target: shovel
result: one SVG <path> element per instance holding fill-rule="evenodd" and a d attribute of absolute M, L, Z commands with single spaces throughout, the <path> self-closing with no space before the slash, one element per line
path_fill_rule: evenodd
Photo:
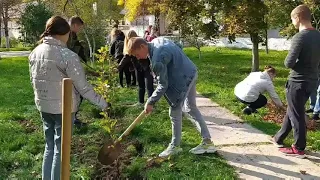
<path fill-rule="evenodd" d="M 145 115 L 145 113 L 143 110 L 140 114 L 125 131 L 116 141 L 112 142 L 113 141 L 106 142 L 100 150 L 98 155 L 98 159 L 101 164 L 105 165 L 109 165 L 113 163 L 119 157 L 122 152 L 122 150 L 120 144 L 120 143 L 125 136 L 129 135 L 132 130 L 136 125 L 140 123 Z"/>

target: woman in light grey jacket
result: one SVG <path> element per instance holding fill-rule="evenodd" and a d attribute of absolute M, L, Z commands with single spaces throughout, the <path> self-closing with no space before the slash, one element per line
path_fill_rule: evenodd
<path fill-rule="evenodd" d="M 236 85 L 234 92 L 238 100 L 243 103 L 249 106 L 242 110 L 244 114 L 249 115 L 252 113 L 257 112 L 256 110 L 263 107 L 267 104 L 267 99 L 263 94 L 264 92 L 268 92 L 272 100 L 276 106 L 280 108 L 285 110 L 284 106 L 275 90 L 273 83 L 273 79 L 275 78 L 276 72 L 275 68 L 274 68 L 270 66 L 266 66 L 265 71 L 261 72 L 251 72 L 248 77 L 247 77 L 242 81 Z"/>
<path fill-rule="evenodd" d="M 42 178 L 54 180 L 60 179 L 60 163 L 61 141 L 61 135 L 62 111 L 61 107 L 62 99 L 62 82 L 63 78 L 70 78 L 73 80 L 72 109 L 73 116 L 77 110 L 80 98 L 80 94 L 94 104 L 104 110 L 108 107 L 108 103 L 101 96 L 96 93 L 91 85 L 87 82 L 84 71 L 80 62 L 78 55 L 67 48 L 66 44 L 69 37 L 70 27 L 67 21 L 61 17 L 55 16 L 50 18 L 47 22 L 45 32 L 41 35 L 42 43 L 31 52 L 29 59 L 30 74 L 35 96 L 35 101 L 37 108 L 40 112 L 43 123 L 43 126 L 46 143 L 43 160 L 42 174 Z"/>

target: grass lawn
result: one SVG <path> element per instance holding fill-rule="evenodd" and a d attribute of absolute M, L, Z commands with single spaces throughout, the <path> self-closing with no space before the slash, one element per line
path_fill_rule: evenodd
<path fill-rule="evenodd" d="M 241 50 L 221 48 L 206 47 L 202 49 L 202 58 L 200 61 L 198 58 L 197 50 L 192 48 L 186 48 L 185 51 L 190 58 L 195 62 L 199 70 L 199 78 L 197 86 L 197 89 L 200 93 L 230 110 L 235 114 L 240 116 L 243 119 L 247 121 L 255 127 L 270 135 L 274 135 L 279 130 L 280 126 L 276 124 L 263 121 L 262 118 L 266 113 L 268 111 L 264 108 L 260 109 L 258 114 L 247 116 L 242 115 L 241 111 L 243 107 L 242 103 L 238 102 L 235 98 L 234 93 L 234 89 L 235 85 L 246 77 L 251 72 L 251 50 Z M 260 69 L 262 70 L 265 65 L 271 65 L 275 67 L 277 71 L 277 77 L 274 83 L 276 90 L 283 102 L 285 102 L 285 83 L 289 74 L 289 70 L 285 68 L 283 63 L 286 56 L 287 52 L 283 51 L 271 51 L 268 55 L 264 51 L 260 51 Z M 320 150 L 320 131 L 308 132 L 307 145 L 309 149 Z M 292 144 L 292 137 L 285 143 Z"/>
<path fill-rule="evenodd" d="M 9 51 L 30 51 L 34 48 L 30 47 L 17 47 L 15 48 L 0 48 L 0 52 Z"/>
<path fill-rule="evenodd" d="M 0 179 L 37 179 L 41 178 L 41 170 L 42 156 L 44 148 L 44 139 L 42 133 L 42 125 L 39 114 L 34 105 L 33 97 L 34 97 L 29 78 L 29 72 L 27 58 L 16 57 L 18 58 L 4 58 L 0 60 L 0 125 Z M 183 127 L 183 138 L 182 147 L 184 151 L 182 154 L 167 161 L 160 163 L 150 164 L 148 160 L 156 155 L 166 148 L 171 138 L 171 123 L 168 117 L 168 108 L 166 103 L 162 100 L 157 106 L 155 113 L 144 119 L 143 123 L 136 128 L 132 133 L 128 142 L 133 141 L 137 142 L 141 145 L 139 149 L 131 150 L 130 145 L 126 152 L 130 152 L 129 160 L 131 163 L 125 165 L 120 169 L 122 178 L 135 179 L 147 178 L 150 179 L 236 179 L 235 170 L 225 162 L 219 155 L 208 155 L 198 156 L 188 153 L 188 150 L 197 145 L 200 141 L 200 137 L 189 121 L 185 120 Z M 87 127 L 75 129 L 73 139 L 71 162 L 72 175 L 72 179 L 99 179 L 110 174 L 107 168 L 98 164 L 96 159 L 98 151 L 102 144 L 104 139 L 108 137 L 104 124 L 108 122 L 99 118 L 99 112 L 97 108 L 85 101 L 81 108 L 81 119 L 89 124 Z M 128 107 L 124 107 L 123 104 L 130 103 L 135 103 L 137 94 L 136 90 L 130 89 L 121 89 L 117 94 L 117 102 L 113 104 L 114 110 L 117 114 L 118 126 L 115 135 L 118 136 L 139 113 L 143 109 Z M 201 71 L 200 79 L 204 80 L 203 74 L 206 71 Z M 208 59 L 208 54 L 204 52 L 204 57 Z M 211 92 L 216 92 L 214 89 L 210 88 Z M 215 82 L 213 77 L 210 84 Z M 193 50 L 188 50 L 189 55 Z M 209 66 L 214 67 L 214 62 Z M 204 86 L 200 84 L 202 90 Z"/>

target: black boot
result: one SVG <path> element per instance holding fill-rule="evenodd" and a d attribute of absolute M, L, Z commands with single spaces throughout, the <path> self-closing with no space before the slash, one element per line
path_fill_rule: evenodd
<path fill-rule="evenodd" d="M 319 115 L 320 114 L 313 114 L 312 119 L 315 120 L 320 120 Z"/>
<path fill-rule="evenodd" d="M 246 115 L 248 115 L 252 114 L 253 110 L 251 109 L 253 108 L 247 107 L 245 108 L 244 108 L 242 112 Z"/>

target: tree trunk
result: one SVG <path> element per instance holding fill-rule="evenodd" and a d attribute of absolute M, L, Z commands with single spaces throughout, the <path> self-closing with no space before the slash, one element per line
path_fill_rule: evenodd
<path fill-rule="evenodd" d="M 1 4 L 0 6 L 0 47 L 1 49 L 1 44 L 2 40 L 1 42 L 2 38 L 2 15 L 1 17 L 2 11 L 1 13 L 2 9 Z"/>
<path fill-rule="evenodd" d="M 9 19 L 8 14 L 8 7 L 6 4 L 3 8 L 2 17 L 3 15 L 4 30 L 6 41 L 6 48 L 10 48 L 9 35 L 8 23 Z"/>
<path fill-rule="evenodd" d="M 252 33 L 251 35 L 250 33 L 251 40 L 253 44 L 252 51 L 252 72 L 258 71 L 259 69 L 259 51 L 258 47 L 259 41 L 258 34 L 256 33 Z"/>
<path fill-rule="evenodd" d="M 155 15 L 155 26 L 157 30 L 157 35 L 160 36 L 160 31 L 161 33 L 160 28 L 160 10 L 156 10 Z"/>
<path fill-rule="evenodd" d="M 266 49 L 266 53 L 269 54 L 268 41 L 268 31 L 266 28 L 265 33 L 265 43 Z"/>

